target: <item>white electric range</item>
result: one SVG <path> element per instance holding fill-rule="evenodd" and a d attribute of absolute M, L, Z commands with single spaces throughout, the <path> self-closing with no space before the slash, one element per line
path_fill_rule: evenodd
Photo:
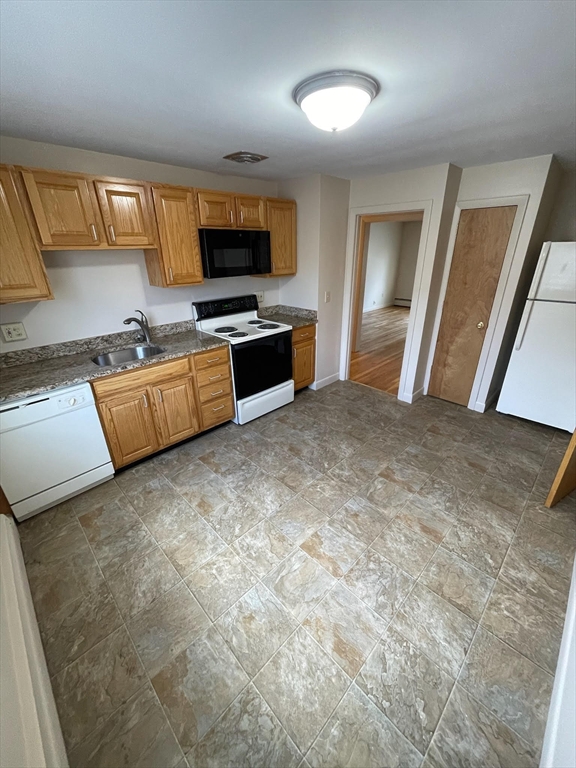
<path fill-rule="evenodd" d="M 258 304 L 255 294 L 236 297 L 193 303 L 195 323 L 198 330 L 228 341 L 231 345 L 231 358 L 236 409 L 235 423 L 244 424 L 294 400 L 294 383 L 292 377 L 292 326 L 269 321 L 265 318 L 258 318 Z"/>

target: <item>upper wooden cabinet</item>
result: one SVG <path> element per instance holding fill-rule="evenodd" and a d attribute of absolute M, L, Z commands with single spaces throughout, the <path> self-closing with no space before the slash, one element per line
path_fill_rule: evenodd
<path fill-rule="evenodd" d="M 34 239 L 19 196 L 14 174 L 6 167 L 0 167 L 0 303 L 44 300 L 53 298 L 47 278 L 39 249 Z"/>
<path fill-rule="evenodd" d="M 98 246 L 102 241 L 102 223 L 92 184 L 85 177 L 36 170 L 32 171 L 24 170 L 22 174 L 38 230 L 41 244 L 45 246 Z"/>
<path fill-rule="evenodd" d="M 150 191 L 146 184 L 127 184 L 96 180 L 95 185 L 104 222 L 107 240 L 110 246 L 121 247 L 131 246 L 144 247 L 156 245 L 155 223 L 153 216 L 153 208 Z"/>
<path fill-rule="evenodd" d="M 236 220 L 236 226 L 241 228 L 254 229 L 266 229 L 266 212 L 265 199 L 260 197 L 252 196 L 235 196 Z"/>
<path fill-rule="evenodd" d="M 236 223 L 234 215 L 234 196 L 231 194 L 205 190 L 201 190 L 197 193 L 199 217 L 199 224 L 203 227 L 220 227 L 218 228 L 234 227 Z"/>
<path fill-rule="evenodd" d="M 291 275 L 296 274 L 297 261 L 296 256 L 296 201 L 268 198 L 266 201 L 267 223 L 270 234 L 271 248 L 272 276 Z"/>
<path fill-rule="evenodd" d="M 158 251 L 146 254 L 150 280 L 153 284 L 165 286 L 192 285 L 203 282 L 193 191 L 187 188 L 155 186 L 152 189 L 155 210 L 159 233 L 160 247 Z"/>

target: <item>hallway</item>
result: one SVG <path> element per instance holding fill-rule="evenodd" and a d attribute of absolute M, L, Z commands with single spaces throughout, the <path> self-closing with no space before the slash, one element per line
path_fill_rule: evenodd
<path fill-rule="evenodd" d="M 397 396 L 410 310 L 408 307 L 389 306 L 362 314 L 362 325 L 360 349 L 351 353 L 350 379 Z"/>

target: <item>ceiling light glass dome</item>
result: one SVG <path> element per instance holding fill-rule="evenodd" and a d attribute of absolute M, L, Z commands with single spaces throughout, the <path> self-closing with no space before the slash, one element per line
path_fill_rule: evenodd
<path fill-rule="evenodd" d="M 313 125 L 325 131 L 334 132 L 348 128 L 358 121 L 367 107 L 380 90 L 378 82 L 368 75 L 347 70 L 339 70 L 314 76 L 303 81 L 295 88 L 293 95 L 295 102 L 299 105 Z"/>

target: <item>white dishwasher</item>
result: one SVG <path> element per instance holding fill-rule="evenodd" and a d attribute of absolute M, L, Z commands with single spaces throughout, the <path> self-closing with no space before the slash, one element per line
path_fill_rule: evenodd
<path fill-rule="evenodd" d="M 18 520 L 23 520 L 113 477 L 114 469 L 98 416 L 91 388 L 87 383 L 77 386 L 61 389 L 0 405 L 0 484 Z"/>

